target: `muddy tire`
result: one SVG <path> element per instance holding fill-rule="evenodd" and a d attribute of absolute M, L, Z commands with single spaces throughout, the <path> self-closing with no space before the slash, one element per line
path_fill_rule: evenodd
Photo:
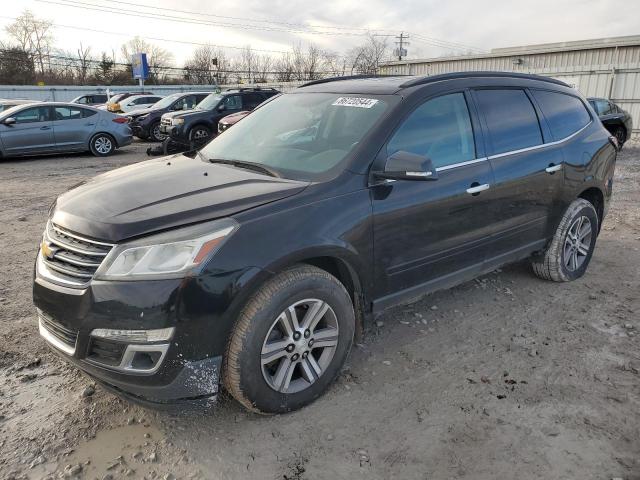
<path fill-rule="evenodd" d="M 334 277 L 325 271 L 312 266 L 297 266 L 281 273 L 265 283 L 250 299 L 240 314 L 228 343 L 222 371 L 223 384 L 233 397 L 250 410 L 264 414 L 283 413 L 298 409 L 312 402 L 324 393 L 337 376 L 349 353 L 353 341 L 355 322 L 354 310 L 351 298 L 343 285 Z"/>
<path fill-rule="evenodd" d="M 560 282 L 572 281 L 584 275 L 591 259 L 599 230 L 598 215 L 593 205 L 585 199 L 576 199 L 567 209 L 551 241 L 543 253 L 532 258 L 532 265 L 534 273 L 542 279 Z"/>

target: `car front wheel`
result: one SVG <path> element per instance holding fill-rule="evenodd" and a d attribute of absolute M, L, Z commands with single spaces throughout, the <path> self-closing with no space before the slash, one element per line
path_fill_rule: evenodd
<path fill-rule="evenodd" d="M 160 122 L 155 122 L 150 128 L 149 130 L 150 134 L 149 136 L 151 140 L 157 142 L 161 142 L 166 138 L 165 134 L 161 133 L 160 128 Z"/>
<path fill-rule="evenodd" d="M 599 230 L 599 219 L 593 204 L 584 199 L 576 199 L 567 209 L 550 243 L 543 253 L 531 259 L 534 273 L 541 278 L 559 282 L 572 281 L 584 275 L 591 259 Z"/>
<path fill-rule="evenodd" d="M 93 155 L 100 157 L 105 157 L 110 155 L 114 152 L 116 147 L 114 138 L 107 134 L 98 134 L 91 138 L 90 145 L 90 150 Z"/>
<path fill-rule="evenodd" d="M 343 285 L 334 277 L 325 271 L 312 266 L 299 266 L 280 273 L 268 282 L 250 299 L 240 315 L 229 342 L 223 368 L 223 382 L 228 391 L 241 403 L 250 410 L 265 414 L 282 413 L 298 409 L 312 402 L 324 392 L 337 376 L 348 355 L 353 339 L 355 324 L 354 308 L 351 298 Z"/>

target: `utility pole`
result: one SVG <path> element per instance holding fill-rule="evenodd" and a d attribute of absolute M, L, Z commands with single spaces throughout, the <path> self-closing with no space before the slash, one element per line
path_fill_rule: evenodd
<path fill-rule="evenodd" d="M 399 34 L 401 35 L 394 37 L 398 40 L 395 42 L 398 47 L 394 52 L 398 57 L 398 61 L 402 61 L 403 57 L 407 56 L 407 51 L 404 47 L 409 45 L 409 42 L 406 42 L 410 37 L 402 32 Z"/>

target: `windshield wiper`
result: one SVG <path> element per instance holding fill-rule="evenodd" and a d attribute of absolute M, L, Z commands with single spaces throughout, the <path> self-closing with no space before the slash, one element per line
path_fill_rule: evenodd
<path fill-rule="evenodd" d="M 214 163 L 231 165 L 240 168 L 256 171 L 273 177 L 280 178 L 281 176 L 276 170 L 254 162 L 239 160 L 215 159 L 208 159 L 209 162 Z"/>

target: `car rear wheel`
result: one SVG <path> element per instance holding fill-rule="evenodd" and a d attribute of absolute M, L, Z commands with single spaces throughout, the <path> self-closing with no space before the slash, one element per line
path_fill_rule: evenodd
<path fill-rule="evenodd" d="M 248 302 L 239 317 L 229 342 L 223 368 L 223 382 L 228 391 L 248 409 L 263 414 L 283 413 L 300 408 L 312 402 L 324 392 L 337 376 L 348 355 L 353 339 L 355 324 L 353 304 L 344 286 L 334 277 L 325 271 L 312 266 L 299 266 L 283 272 L 266 283 Z"/>
<path fill-rule="evenodd" d="M 102 133 L 94 136 L 91 140 L 89 145 L 91 153 L 96 156 L 101 157 L 105 157 L 111 155 L 115 151 L 116 145 L 115 140 L 111 136 L 107 134 Z"/>
<path fill-rule="evenodd" d="M 618 127 L 614 130 L 614 134 L 621 148 L 624 143 L 625 143 L 626 139 L 626 132 L 624 128 L 622 127 Z"/>
<path fill-rule="evenodd" d="M 160 122 L 154 122 L 156 123 L 152 124 L 149 130 L 150 133 L 149 138 L 153 141 L 158 142 L 162 142 L 166 137 L 167 136 L 160 132 Z"/>
<path fill-rule="evenodd" d="M 550 243 L 543 253 L 533 258 L 532 263 L 534 273 L 541 278 L 558 282 L 572 281 L 584 275 L 592 256 L 599 230 L 599 221 L 597 213 L 593 205 L 585 199 L 576 199 L 567 209 Z"/>

